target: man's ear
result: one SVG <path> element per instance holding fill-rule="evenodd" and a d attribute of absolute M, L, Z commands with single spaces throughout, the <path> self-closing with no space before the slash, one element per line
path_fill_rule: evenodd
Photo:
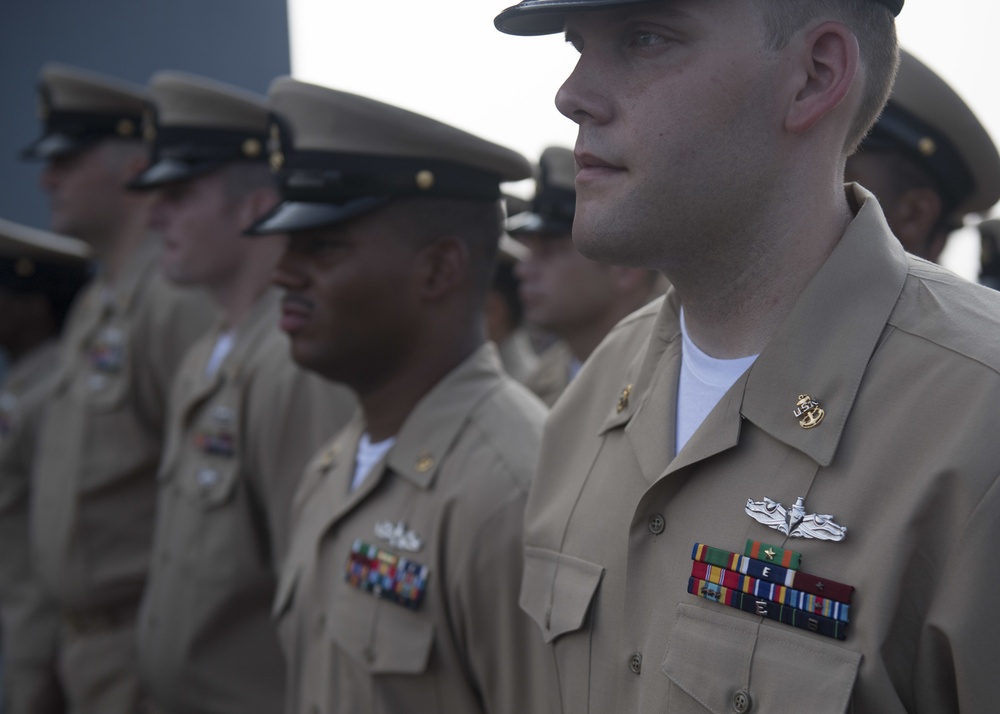
<path fill-rule="evenodd" d="M 468 247 L 464 241 L 452 236 L 445 236 L 434 241 L 423 248 L 418 255 L 421 270 L 420 281 L 421 297 L 428 300 L 438 300 L 450 294 L 467 283 L 469 279 L 471 259 Z"/>
<path fill-rule="evenodd" d="M 785 126 L 791 133 L 804 133 L 836 109 L 850 93 L 860 70 L 860 52 L 857 40 L 853 32 L 843 24 L 835 21 L 826 21 L 805 32 L 793 45 L 799 47 L 799 52 L 793 56 L 798 63 L 798 70 L 794 75 L 799 84 L 787 112 Z"/>

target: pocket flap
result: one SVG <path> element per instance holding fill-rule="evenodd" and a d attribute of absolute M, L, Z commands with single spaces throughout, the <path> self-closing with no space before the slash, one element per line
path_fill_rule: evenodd
<path fill-rule="evenodd" d="M 426 671 L 434 639 L 434 625 L 428 613 L 410 610 L 398 604 L 378 599 L 369 593 L 351 592 L 348 597 L 337 600 L 327 618 L 332 638 L 338 648 L 371 674 L 389 674 L 416 675 Z"/>
<path fill-rule="evenodd" d="M 519 601 L 520 606 L 540 627 L 545 642 L 549 643 L 561 635 L 581 628 L 604 572 L 604 567 L 574 557 L 541 548 L 527 547 Z"/>
<path fill-rule="evenodd" d="M 843 714 L 847 709 L 862 655 L 836 644 L 824 642 L 782 627 L 687 604 L 681 604 L 661 670 L 677 686 L 714 714 L 732 714 L 734 695 L 746 688 L 753 703 L 753 710 L 777 714 Z"/>

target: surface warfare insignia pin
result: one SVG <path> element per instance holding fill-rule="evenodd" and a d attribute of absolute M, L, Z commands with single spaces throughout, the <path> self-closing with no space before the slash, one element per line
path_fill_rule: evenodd
<path fill-rule="evenodd" d="M 394 524 L 389 521 L 378 521 L 374 528 L 374 532 L 377 537 L 388 542 L 391 547 L 408 552 L 419 552 L 423 546 L 422 538 L 415 532 L 406 528 L 405 522 L 401 521 Z"/>
<path fill-rule="evenodd" d="M 748 515 L 759 522 L 792 537 L 798 537 L 831 541 L 840 541 L 844 539 L 847 529 L 834 522 L 830 514 L 806 514 L 804 507 L 804 498 L 799 496 L 791 509 L 787 509 L 781 504 L 765 497 L 763 501 L 758 502 L 748 499 L 745 510 Z"/>

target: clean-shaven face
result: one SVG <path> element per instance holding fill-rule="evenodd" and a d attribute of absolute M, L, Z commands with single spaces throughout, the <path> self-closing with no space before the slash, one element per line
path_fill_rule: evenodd
<path fill-rule="evenodd" d="M 162 238 L 161 266 L 166 277 L 177 284 L 212 287 L 222 284 L 235 273 L 240 263 L 246 240 L 242 235 L 247 223 L 246 215 L 240 211 L 240 200 L 228 196 L 224 176 L 219 171 L 169 184 L 158 190 L 156 201 L 151 211 L 151 227 L 158 231 Z"/>
<path fill-rule="evenodd" d="M 275 274 L 275 283 L 285 291 L 282 303 L 281 328 L 290 335 L 292 356 L 297 363 L 330 379 L 340 381 L 357 390 L 367 389 L 392 372 L 395 366 L 407 358 L 407 345 L 412 344 L 416 321 L 412 318 L 418 306 L 416 261 L 418 249 L 395 233 L 399 230 L 399 221 L 387 222 L 384 218 L 391 205 L 339 225 L 293 232 Z"/>
<path fill-rule="evenodd" d="M 518 239 L 530 249 L 530 255 L 515 267 L 520 281 L 519 292 L 524 308 L 525 321 L 564 337 L 576 330 L 587 329 L 604 315 L 614 297 L 614 288 L 610 268 L 580 255 L 574 245 L 569 233 L 555 236 L 534 234 L 519 235 Z"/>
<path fill-rule="evenodd" d="M 668 0 L 590 12 L 574 12 L 567 15 L 566 38 L 581 53 L 576 67 L 557 94 L 558 110 L 579 125 L 575 154 L 578 167 L 573 238 L 582 254 L 604 262 L 657 269 L 692 260 L 699 250 L 711 250 L 712 236 L 738 228 L 741 214 L 755 210 L 757 200 L 769 183 L 769 148 L 782 123 L 775 78 L 779 55 L 766 49 L 761 21 L 751 3 L 744 0 Z"/>

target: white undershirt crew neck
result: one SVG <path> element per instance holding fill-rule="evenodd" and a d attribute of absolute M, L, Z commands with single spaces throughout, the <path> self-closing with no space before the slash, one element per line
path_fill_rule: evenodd
<path fill-rule="evenodd" d="M 380 461 L 396 442 L 396 438 L 392 437 L 376 443 L 370 441 L 369 435 L 366 431 L 359 440 L 355 462 L 355 467 L 351 487 L 352 492 L 360 486 L 376 464 Z"/>
<path fill-rule="evenodd" d="M 680 314 L 680 321 L 682 336 L 682 358 L 678 388 L 676 422 L 676 453 L 679 453 L 725 394 L 756 360 L 758 355 L 732 359 L 716 359 L 705 353 L 693 342 L 687 331 L 682 307 Z"/>

